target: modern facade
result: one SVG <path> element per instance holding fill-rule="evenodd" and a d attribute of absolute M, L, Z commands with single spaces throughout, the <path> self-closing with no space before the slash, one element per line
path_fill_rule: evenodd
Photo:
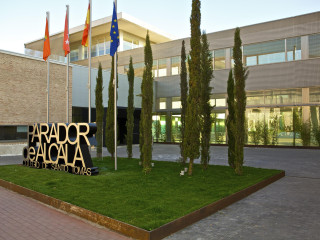
<path fill-rule="evenodd" d="M 293 145 L 294 138 L 297 138 L 294 145 L 302 145 L 301 130 L 294 130 L 294 112 L 296 112 L 300 123 L 309 129 L 309 133 L 319 125 L 320 115 L 319 111 L 320 99 L 320 12 L 319 12 L 242 27 L 241 32 L 244 65 L 248 67 L 250 73 L 246 82 L 247 100 L 246 116 L 247 120 L 247 144 L 256 144 L 255 135 L 259 127 L 267 128 L 269 135 L 269 144 L 286 145 Z M 180 56 L 182 39 L 152 45 L 154 64 L 153 70 L 155 79 L 154 84 L 155 95 L 154 108 L 154 120 L 155 126 L 160 123 L 161 131 L 154 129 L 155 140 L 172 142 L 180 141 L 179 129 L 180 123 Z M 212 126 L 211 143 L 227 143 L 225 122 L 228 114 L 226 101 L 227 97 L 226 91 L 229 70 L 233 67 L 232 51 L 234 38 L 234 29 L 222 31 L 208 34 L 208 39 L 212 52 L 214 73 L 214 77 L 211 82 L 212 89 L 211 103 L 214 108 L 211 114 L 215 120 Z M 143 69 L 143 48 L 138 48 L 119 53 L 118 69 L 119 73 L 127 73 L 129 59 L 132 55 L 136 77 L 142 77 Z M 110 58 L 97 58 L 92 61 L 103 61 L 106 66 L 110 65 Z M 189 43 L 190 39 L 186 38 L 186 52 L 190 51 Z M 86 65 L 88 61 L 82 60 L 77 63 Z M 311 134 L 311 145 L 316 143 Z M 264 144 L 261 140 L 259 144 Z"/>
<path fill-rule="evenodd" d="M 246 82 L 247 104 L 246 117 L 247 121 L 247 144 L 255 144 L 255 134 L 260 125 L 267 127 L 270 144 L 274 143 L 278 145 L 292 145 L 294 136 L 298 138 L 295 145 L 302 145 L 301 132 L 294 135 L 294 115 L 299 117 L 300 125 L 309 124 L 309 133 L 319 125 L 320 114 L 319 110 L 320 104 L 320 12 L 316 12 L 299 16 L 241 27 L 241 33 L 244 64 L 248 67 L 249 76 Z M 158 35 L 149 31 L 152 44 L 154 63 L 153 71 L 155 79 L 154 84 L 154 141 L 179 142 L 180 138 L 179 130 L 180 122 L 180 57 L 182 40 L 186 41 L 186 53 L 190 51 L 189 38 L 174 40 L 167 38 L 156 39 Z M 214 77 L 210 83 L 213 88 L 210 103 L 214 106 L 212 114 L 215 121 L 212 126 L 211 143 L 227 143 L 225 122 L 228 114 L 226 99 L 228 73 L 233 66 L 232 51 L 234 36 L 234 29 L 222 31 L 207 34 L 213 59 Z M 133 59 L 136 77 L 141 81 L 144 65 L 144 55 L 143 42 L 148 28 L 142 28 L 140 33 L 132 38 L 139 39 L 130 41 L 126 37 L 137 32 L 133 26 L 123 30 L 120 50 L 118 57 L 118 71 L 120 75 L 127 73 L 130 55 Z M 94 39 L 92 65 L 97 68 L 99 61 L 106 70 L 111 69 L 111 59 L 108 54 L 108 33 L 104 34 L 103 41 L 98 40 L 101 32 L 97 30 Z M 80 42 L 83 25 L 70 30 L 71 48 L 74 52 L 71 56 L 72 63 L 87 66 L 86 50 L 80 46 Z M 39 41 L 25 44 L 27 54 L 35 54 L 40 50 Z M 111 17 L 102 20 L 98 20 L 92 25 L 100 30 L 111 29 L 107 25 Z M 73 89 L 79 88 L 85 89 L 85 83 L 76 87 L 78 83 L 73 76 Z M 74 116 L 77 110 L 77 100 L 72 102 Z M 73 100 L 80 96 L 78 91 L 73 91 Z M 311 139 L 311 144 L 316 145 L 315 139 Z M 127 91 L 119 87 L 119 93 Z M 62 38 L 62 32 L 61 36 L 55 35 L 57 39 Z M 119 19 L 119 25 L 121 33 L 121 23 Z M 57 45 L 61 44 L 62 50 L 62 40 Z M 77 76 L 76 71 L 72 75 Z M 86 108 L 83 103 L 82 109 Z M 162 126 L 158 129 L 156 125 Z"/>

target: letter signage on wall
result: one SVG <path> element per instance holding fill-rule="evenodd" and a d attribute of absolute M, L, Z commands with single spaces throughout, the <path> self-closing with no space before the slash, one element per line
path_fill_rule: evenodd
<path fill-rule="evenodd" d="M 98 173 L 98 168 L 93 166 L 93 165 L 89 150 L 90 143 L 95 142 L 94 133 L 95 135 L 97 129 L 96 124 L 89 123 L 55 123 L 51 124 L 43 123 L 37 124 L 37 123 L 28 127 L 28 146 L 23 149 L 23 165 L 38 168 L 58 170 L 80 175 L 86 175 L 90 176 Z"/>

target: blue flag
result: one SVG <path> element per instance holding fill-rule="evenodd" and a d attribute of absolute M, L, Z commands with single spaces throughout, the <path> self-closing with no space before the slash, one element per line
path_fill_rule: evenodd
<path fill-rule="evenodd" d="M 115 3 L 114 2 L 113 14 L 112 18 L 110 34 L 111 38 L 110 55 L 113 56 L 114 56 L 115 52 L 116 52 L 119 45 L 119 33 L 118 26 L 117 15 L 115 7 Z"/>

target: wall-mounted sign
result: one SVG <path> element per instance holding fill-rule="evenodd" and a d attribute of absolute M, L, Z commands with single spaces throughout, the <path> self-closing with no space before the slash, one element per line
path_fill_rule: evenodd
<path fill-rule="evenodd" d="M 96 142 L 95 141 L 94 135 L 97 129 L 96 124 L 80 123 L 72 123 L 68 124 L 64 123 L 49 124 L 45 123 L 30 125 L 28 131 L 28 146 L 23 149 L 23 165 L 38 168 L 58 170 L 80 175 L 86 175 L 90 176 L 98 173 L 98 168 L 93 166 L 93 165 L 89 150 L 90 143 Z"/>

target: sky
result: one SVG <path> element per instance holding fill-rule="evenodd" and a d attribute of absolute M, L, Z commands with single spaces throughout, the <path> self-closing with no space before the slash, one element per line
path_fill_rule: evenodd
<path fill-rule="evenodd" d="M 24 53 L 24 43 L 39 39 L 44 37 L 45 25 L 46 11 L 50 11 L 50 35 L 64 30 L 65 11 L 66 11 L 65 5 L 70 5 L 70 28 L 84 24 L 89 0 L 15 0 L 7 1 L 1 0 L 0 27 L 1 31 L 0 44 L 0 49 L 15 52 Z M 233 28 L 300 15 L 313 12 L 320 11 L 320 0 L 270 0 L 266 1 L 252 0 L 228 0 L 224 1 L 208 0 L 201 0 L 201 29 L 209 33 Z M 191 4 L 192 0 L 117 0 L 118 12 L 124 12 L 163 31 L 173 36 L 177 39 L 190 36 L 190 25 L 189 21 L 191 10 Z M 113 0 L 92 0 L 92 20 L 96 20 L 108 16 L 112 15 Z"/>

